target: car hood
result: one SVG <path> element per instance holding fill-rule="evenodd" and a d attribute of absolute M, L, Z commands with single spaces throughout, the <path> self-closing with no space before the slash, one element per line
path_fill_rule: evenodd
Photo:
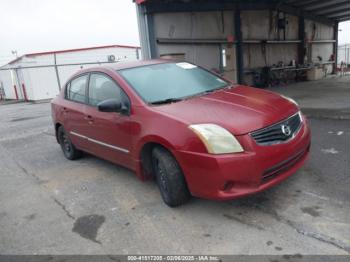
<path fill-rule="evenodd" d="M 207 95 L 195 97 L 175 103 L 161 105 L 153 107 L 156 111 L 184 122 L 186 124 L 213 123 L 222 126 L 234 134 L 239 135 L 245 134 L 268 126 L 287 118 L 297 112 L 298 108 L 295 104 L 275 93 L 260 89 L 243 86 L 236 86 L 232 88 L 220 90 Z"/>

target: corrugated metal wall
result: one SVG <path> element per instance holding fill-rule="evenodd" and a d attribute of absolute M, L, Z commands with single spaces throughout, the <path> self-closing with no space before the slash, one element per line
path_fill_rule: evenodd
<path fill-rule="evenodd" d="M 233 13 L 229 11 L 217 12 L 190 12 L 168 13 L 158 13 L 154 14 L 154 25 L 155 37 L 158 39 L 166 39 L 164 43 L 159 42 L 156 49 L 157 55 L 161 57 L 167 55 L 178 54 L 182 54 L 185 60 L 195 63 L 210 69 L 220 70 L 222 55 L 222 50 L 227 50 L 227 58 L 226 56 L 227 65 L 226 72 L 230 71 L 229 77 L 232 79 L 236 78 L 235 68 L 236 70 L 235 55 L 234 46 L 230 45 L 224 43 L 229 35 L 233 35 L 234 29 L 234 24 Z M 194 40 L 192 43 L 178 43 L 172 44 L 167 40 L 179 40 L 177 39 Z M 201 40 L 196 43 L 193 43 L 197 40 Z"/>
<path fill-rule="evenodd" d="M 236 52 L 236 45 L 227 43 L 228 37 L 237 37 L 235 30 L 235 13 L 231 10 L 222 11 L 184 12 L 161 12 L 149 13 L 142 17 L 143 6 L 139 4 L 139 24 L 142 42 L 142 47 L 145 51 L 146 58 L 153 58 L 169 54 L 182 54 L 186 60 L 211 69 L 220 69 L 228 77 L 235 81 L 237 79 Z M 259 71 L 264 67 L 272 67 L 282 63 L 287 66 L 294 61 L 303 65 L 304 61 L 299 59 L 299 48 L 304 39 L 299 39 L 299 20 L 298 16 L 267 10 L 241 10 L 241 26 L 243 46 L 243 68 L 246 73 L 243 82 L 252 84 L 252 77 L 251 72 Z M 334 53 L 334 27 L 305 19 L 305 30 L 307 63 L 327 63 Z M 279 15 L 284 15 L 287 21 L 285 36 L 276 28 Z M 328 73 L 332 73 L 334 65 L 330 62 L 324 66 Z M 230 68 L 223 68 L 220 63 L 224 60 L 230 61 Z M 155 49 L 152 53 L 150 41 L 155 41 Z M 226 57 L 222 57 L 222 50 L 226 51 Z M 269 44 L 268 41 L 275 41 Z"/>

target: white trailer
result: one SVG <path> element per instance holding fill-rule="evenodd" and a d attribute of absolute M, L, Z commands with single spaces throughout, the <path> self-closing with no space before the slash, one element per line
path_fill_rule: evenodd
<path fill-rule="evenodd" d="M 111 63 L 116 63 L 128 61 L 134 61 L 140 59 L 140 48 L 136 46 L 112 45 L 110 46 L 104 46 L 76 49 L 37 53 L 27 54 L 16 59 L 4 66 L 0 67 L 0 88 L 2 91 L 0 99 L 12 99 L 30 101 L 34 101 L 50 99 L 56 96 L 59 92 L 61 88 L 70 76 L 80 69 Z"/>

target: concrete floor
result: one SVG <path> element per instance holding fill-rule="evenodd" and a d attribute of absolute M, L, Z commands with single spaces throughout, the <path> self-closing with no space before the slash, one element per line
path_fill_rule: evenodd
<path fill-rule="evenodd" d="M 48 103 L 38 104 L 22 103 L 20 104 L 0 105 L 0 254 L 190 254 L 290 254 L 299 257 L 309 254 L 350 254 L 350 248 L 350 161 L 350 120 L 330 119 L 311 116 L 313 146 L 311 156 L 304 168 L 282 184 L 258 195 L 234 201 L 222 202 L 194 199 L 187 205 L 174 209 L 169 208 L 163 204 L 156 186 L 153 182 L 140 182 L 132 172 L 89 155 L 77 161 L 66 160 L 54 138 Z M 303 91 L 310 87 L 316 92 L 315 86 L 326 86 L 327 82 L 303 83 Z M 306 92 L 299 96 L 301 101 L 311 101 Z M 341 94 L 333 99 L 343 104 L 343 93 L 334 92 Z M 318 101 L 324 109 L 329 107 Z"/>
<path fill-rule="evenodd" d="M 304 112 L 308 115 L 321 118 L 350 119 L 350 75 L 339 77 L 331 76 L 328 78 L 320 81 L 300 82 L 290 85 L 282 87 L 276 87 L 269 89 L 291 97 L 298 101 Z"/>

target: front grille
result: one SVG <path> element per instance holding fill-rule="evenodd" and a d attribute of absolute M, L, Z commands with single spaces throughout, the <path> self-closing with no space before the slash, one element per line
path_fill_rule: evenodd
<path fill-rule="evenodd" d="M 310 145 L 307 148 L 299 152 L 290 158 L 270 168 L 263 173 L 262 178 L 262 183 L 266 183 L 266 182 L 270 181 L 279 175 L 287 171 L 295 166 L 307 153 L 309 151 Z"/>
<path fill-rule="evenodd" d="M 293 138 L 298 132 L 301 126 L 302 120 L 300 113 L 298 113 L 285 120 L 278 123 L 262 129 L 252 132 L 251 135 L 256 142 L 260 145 L 269 145 L 282 143 L 287 141 Z"/>

